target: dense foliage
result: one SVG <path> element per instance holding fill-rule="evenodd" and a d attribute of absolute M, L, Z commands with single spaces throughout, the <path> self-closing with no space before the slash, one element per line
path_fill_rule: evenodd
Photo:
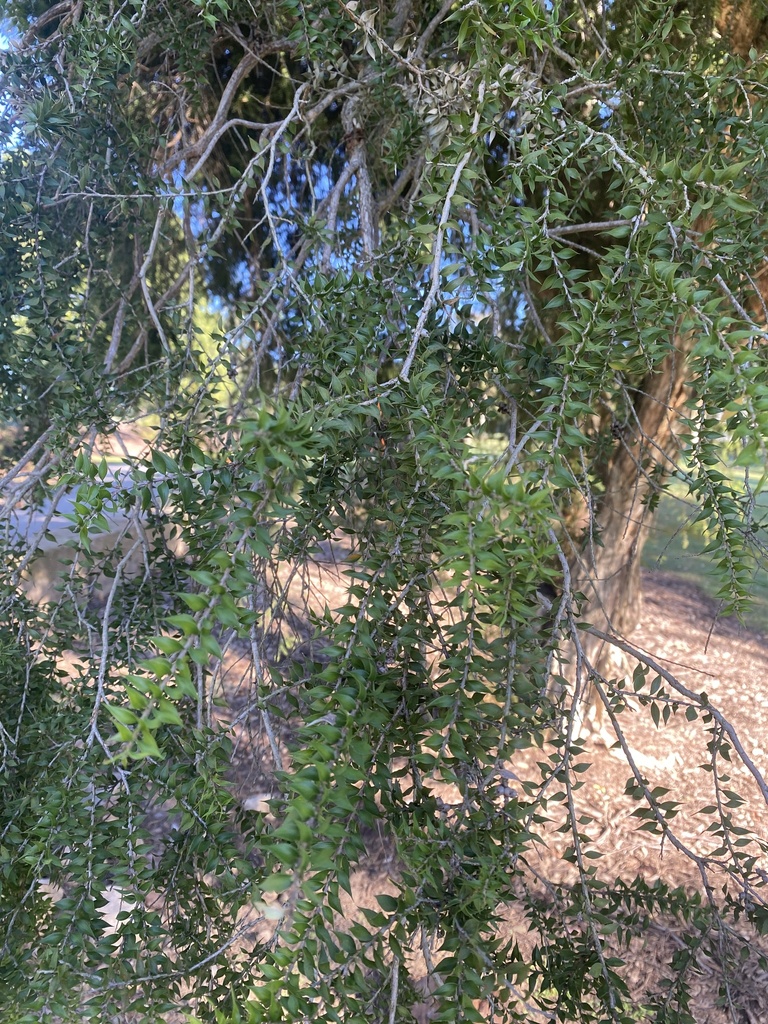
<path fill-rule="evenodd" d="M 670 479 L 684 484 L 708 528 L 725 612 L 741 608 L 764 547 L 750 467 L 765 461 L 768 430 L 763 256 L 768 202 L 768 73 L 759 18 L 748 4 L 519 2 L 177 0 L 165 2 L 9 3 L 0 118 L 0 413 L 6 425 L 0 651 L 0 998 L 9 1021 L 201 1019 L 271 1021 L 407 1021 L 427 993 L 432 1020 L 692 1022 L 687 989 L 699 949 L 715 950 L 725 981 L 746 940 L 768 931 L 763 845 L 733 818 L 742 800 L 768 801 L 767 785 L 719 710 L 625 640 L 646 524 Z M 701 891 L 603 876 L 589 818 L 578 803 L 590 744 L 582 710 L 591 700 L 620 751 L 640 826 L 692 861 Z M 660 721 L 699 718 L 714 797 L 702 814 L 709 838 L 693 849 L 676 832 L 677 796 L 645 776 L 625 736 L 621 718 L 638 709 Z M 638 996 L 622 971 L 630 944 L 658 917 L 684 922 L 685 941 L 666 988 Z M 390 888 L 355 916 L 350 910 L 355 870 L 383 833 L 392 851 Z M 528 864 L 533 847 L 565 834 L 566 881 L 538 877 Z M 151 444 L 106 457 L 104 438 L 136 421 Z M 728 787 L 731 757 L 750 769 L 743 797 Z M 258 800 L 242 802 L 248 765 L 258 765 Z M 513 914 L 530 929 L 525 952 L 508 925 Z M 747 469 L 743 483 L 722 468 L 724 457 Z M 605 648 L 621 654 L 620 670 L 608 671 Z"/>

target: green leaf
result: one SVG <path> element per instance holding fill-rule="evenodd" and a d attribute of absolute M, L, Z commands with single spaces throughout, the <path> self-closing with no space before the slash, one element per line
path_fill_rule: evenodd
<path fill-rule="evenodd" d="M 270 892 L 277 893 L 284 892 L 294 884 L 294 879 L 292 875 L 284 874 L 276 874 L 270 876 L 264 881 L 260 883 L 260 887 L 263 892 Z"/>
<path fill-rule="evenodd" d="M 127 726 L 135 725 L 138 721 L 138 716 L 128 708 L 110 703 L 105 705 L 110 715 L 118 722 Z"/>

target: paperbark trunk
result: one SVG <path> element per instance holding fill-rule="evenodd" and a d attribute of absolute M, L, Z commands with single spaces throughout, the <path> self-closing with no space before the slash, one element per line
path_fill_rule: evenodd
<path fill-rule="evenodd" d="M 676 338 L 675 346 L 657 371 L 648 374 L 637 393 L 632 421 L 618 429 L 617 444 L 604 478 L 605 486 L 590 524 L 580 542 L 573 542 L 570 557 L 573 590 L 584 595 L 580 618 L 606 633 L 626 634 L 636 626 L 641 610 L 640 559 L 648 534 L 652 514 L 648 503 L 664 477 L 674 466 L 679 447 L 678 438 L 681 411 L 686 399 L 686 361 L 694 339 L 688 336 Z M 584 648 L 591 667 L 610 678 L 625 674 L 627 665 L 612 654 L 615 650 L 585 633 Z"/>
<path fill-rule="evenodd" d="M 574 590 L 584 594 L 580 618 L 606 633 L 627 634 L 637 624 L 642 607 L 640 563 L 652 515 L 648 503 L 663 476 L 672 469 L 678 449 L 679 416 L 686 399 L 686 361 L 695 339 L 689 335 L 675 338 L 675 346 L 658 370 L 648 374 L 639 390 L 634 408 L 634 421 L 619 431 L 617 446 L 604 478 L 604 489 L 582 541 L 573 543 L 569 558 Z M 750 47 L 764 46 L 768 37 L 768 22 L 763 5 L 751 0 L 738 3 L 722 0 L 715 11 L 715 24 L 732 51 L 749 60 Z M 590 666 L 608 678 L 620 678 L 631 668 L 619 650 L 585 634 L 583 648 Z M 765 308 L 761 300 L 758 318 Z"/>

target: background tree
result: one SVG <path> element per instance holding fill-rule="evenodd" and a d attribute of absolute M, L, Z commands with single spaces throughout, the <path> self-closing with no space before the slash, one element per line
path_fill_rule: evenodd
<path fill-rule="evenodd" d="M 422 3 L 192 1 L 154 5 L 10 4 L 13 43 L 3 57 L 5 144 L 0 165 L 0 407 L 20 431 L 5 474 L 3 773 L 8 797 L 2 825 L 4 981 L 26 1019 L 161 1013 L 181 1004 L 200 1017 L 344 1021 L 410 1018 L 408 949 L 420 944 L 434 988 L 436 1020 L 478 1019 L 483 998 L 506 1019 L 637 1020 L 610 935 L 631 939 L 655 913 L 690 915 L 699 942 L 733 940 L 728 914 L 767 926 L 758 840 L 739 845 L 719 795 L 709 811 L 723 849 L 690 851 L 673 830 L 675 809 L 638 769 L 621 730 L 626 658 L 649 714 L 705 716 L 715 782 L 730 746 L 749 768 L 760 801 L 767 785 L 721 713 L 625 640 L 638 610 L 638 563 L 650 516 L 671 475 L 684 482 L 710 525 L 725 612 L 741 608 L 762 543 L 753 487 L 721 472 L 726 442 L 744 467 L 764 461 L 768 419 L 761 278 L 765 231 L 766 71 L 762 24 L 751 5 Z M 706 900 L 598 876 L 576 797 L 584 747 L 575 727 L 589 686 L 623 749 L 643 823 L 697 864 Z M 339 901 L 371 830 L 385 822 L 398 852 L 397 890 L 350 930 Z M 237 721 L 258 719 L 272 759 L 270 815 L 237 812 L 225 782 Z M 577 883 L 547 908 L 526 871 L 526 853 L 550 820 L 570 831 Z M 23 591 L 60 509 L 69 517 L 74 555 L 55 600 L 34 605 Z M 341 606 L 324 609 L 294 588 L 328 551 L 351 556 Z M 152 451 L 115 465 L 97 455 L 97 438 L 140 416 L 153 429 Z M 250 695 L 231 721 L 215 706 L 235 654 L 247 665 Z M 505 907 L 522 906 L 538 935 L 530 962 L 502 938 Z M 689 1020 L 685 974 L 644 1011 L 655 1020 Z M 508 792 L 519 752 L 542 746 L 541 775 Z M 471 441 L 488 426 L 504 436 L 498 455 L 475 454 Z M 109 890 L 125 896 L 124 915 L 108 926 L 99 910 Z M 240 941 L 246 907 L 262 913 L 258 943 Z M 557 590 L 549 621 L 540 616 L 542 583 Z M 462 802 L 447 808 L 438 786 L 455 786 Z"/>

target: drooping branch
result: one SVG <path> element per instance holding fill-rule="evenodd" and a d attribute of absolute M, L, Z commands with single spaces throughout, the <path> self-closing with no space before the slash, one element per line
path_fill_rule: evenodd
<path fill-rule="evenodd" d="M 702 696 L 686 686 L 654 658 L 624 638 L 603 631 L 591 626 L 587 632 L 604 642 L 616 647 L 648 667 L 662 678 L 679 694 L 712 716 L 729 739 L 741 760 L 756 782 L 764 801 L 768 806 L 768 783 L 745 749 L 735 728 L 718 709 Z"/>

